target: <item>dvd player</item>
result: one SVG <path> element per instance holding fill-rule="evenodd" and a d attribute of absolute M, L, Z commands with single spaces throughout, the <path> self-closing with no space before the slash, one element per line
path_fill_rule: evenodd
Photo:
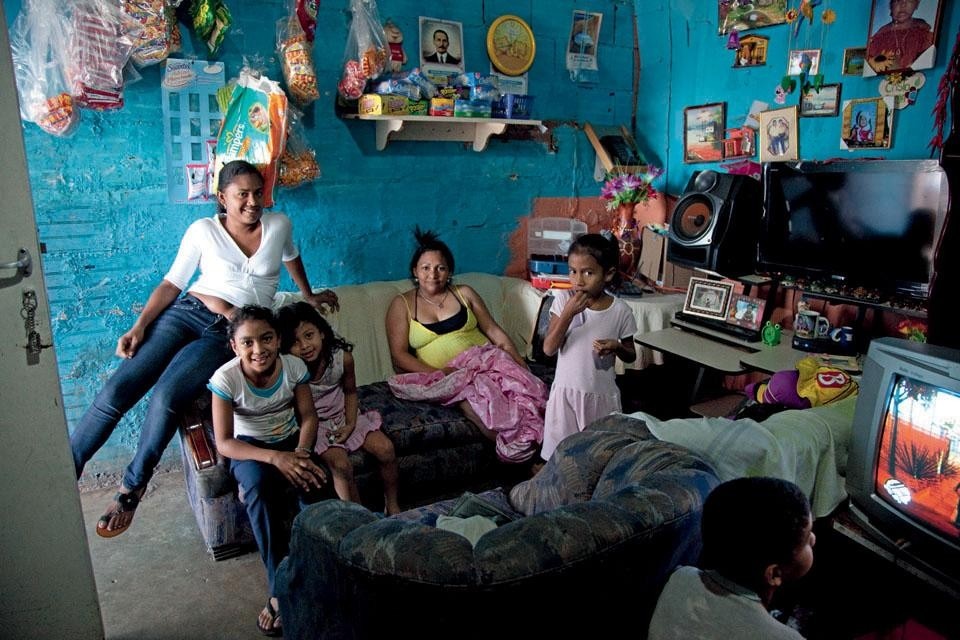
<path fill-rule="evenodd" d="M 675 314 L 676 319 L 680 320 L 686 323 L 698 325 L 723 333 L 747 342 L 757 342 L 761 340 L 761 331 L 758 329 L 751 329 L 728 323 L 723 320 L 707 318 L 677 310 Z"/>

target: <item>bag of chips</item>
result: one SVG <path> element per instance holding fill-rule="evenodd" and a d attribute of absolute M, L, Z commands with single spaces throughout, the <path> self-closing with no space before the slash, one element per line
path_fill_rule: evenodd
<path fill-rule="evenodd" d="M 299 107 L 305 107 L 319 97 L 318 85 L 312 57 L 312 44 L 302 29 L 300 22 L 295 15 L 280 20 L 277 24 L 277 43 L 285 82 L 290 96 Z"/>
<path fill-rule="evenodd" d="M 300 119 L 301 114 L 294 109 L 290 109 L 287 140 L 283 154 L 280 158 L 278 184 L 283 187 L 292 188 L 314 181 L 320 177 L 320 168 L 314 152 L 307 143 L 304 129 Z"/>

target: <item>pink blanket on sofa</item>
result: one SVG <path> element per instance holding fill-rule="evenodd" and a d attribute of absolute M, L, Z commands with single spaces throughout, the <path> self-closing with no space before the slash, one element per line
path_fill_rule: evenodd
<path fill-rule="evenodd" d="M 469 348 L 457 356 L 448 364 L 457 370 L 447 375 L 441 372 L 398 374 L 387 380 L 391 390 L 398 398 L 416 401 L 427 401 L 450 405 L 466 400 L 487 427 L 496 433 L 496 450 L 499 457 L 506 462 L 522 462 L 531 458 L 542 441 L 544 422 L 543 418 L 548 392 L 546 385 L 499 348 L 491 345 Z"/>

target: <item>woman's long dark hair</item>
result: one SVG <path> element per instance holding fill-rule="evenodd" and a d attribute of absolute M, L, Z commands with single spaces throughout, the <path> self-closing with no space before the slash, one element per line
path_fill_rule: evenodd
<path fill-rule="evenodd" d="M 325 369 L 330 365 L 334 353 L 338 350 L 349 352 L 353 350 L 353 345 L 335 333 L 330 325 L 314 307 L 305 302 L 297 302 L 280 308 L 278 314 L 281 337 L 281 349 L 285 354 L 289 352 L 295 340 L 296 328 L 303 322 L 312 324 L 324 335 L 319 360 Z"/>

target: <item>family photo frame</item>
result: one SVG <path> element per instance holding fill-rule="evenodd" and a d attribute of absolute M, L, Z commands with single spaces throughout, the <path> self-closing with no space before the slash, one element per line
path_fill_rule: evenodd
<path fill-rule="evenodd" d="M 821 49 L 798 49 L 789 51 L 788 64 L 786 75 L 791 76 L 797 76 L 804 72 L 809 76 L 817 75 L 819 71 L 821 56 Z M 809 62 L 809 69 L 804 68 Z"/>
<path fill-rule="evenodd" d="M 769 162 L 792 161 L 799 159 L 798 109 L 796 105 L 779 109 L 764 111 L 760 113 L 760 134 L 759 157 L 761 163 Z"/>
<path fill-rule="evenodd" d="M 682 312 L 692 315 L 722 320 L 726 318 L 733 290 L 733 283 L 696 277 L 691 277 L 688 285 L 688 289 Z"/>
<path fill-rule="evenodd" d="M 684 163 L 717 162 L 723 160 L 723 142 L 725 130 L 725 103 L 721 102 L 689 107 L 685 108 L 683 124 L 684 158 Z"/>
<path fill-rule="evenodd" d="M 740 294 L 734 294 L 729 305 L 729 310 L 727 320 L 728 323 L 752 330 L 759 330 L 763 317 L 765 305 L 765 300 Z"/>

